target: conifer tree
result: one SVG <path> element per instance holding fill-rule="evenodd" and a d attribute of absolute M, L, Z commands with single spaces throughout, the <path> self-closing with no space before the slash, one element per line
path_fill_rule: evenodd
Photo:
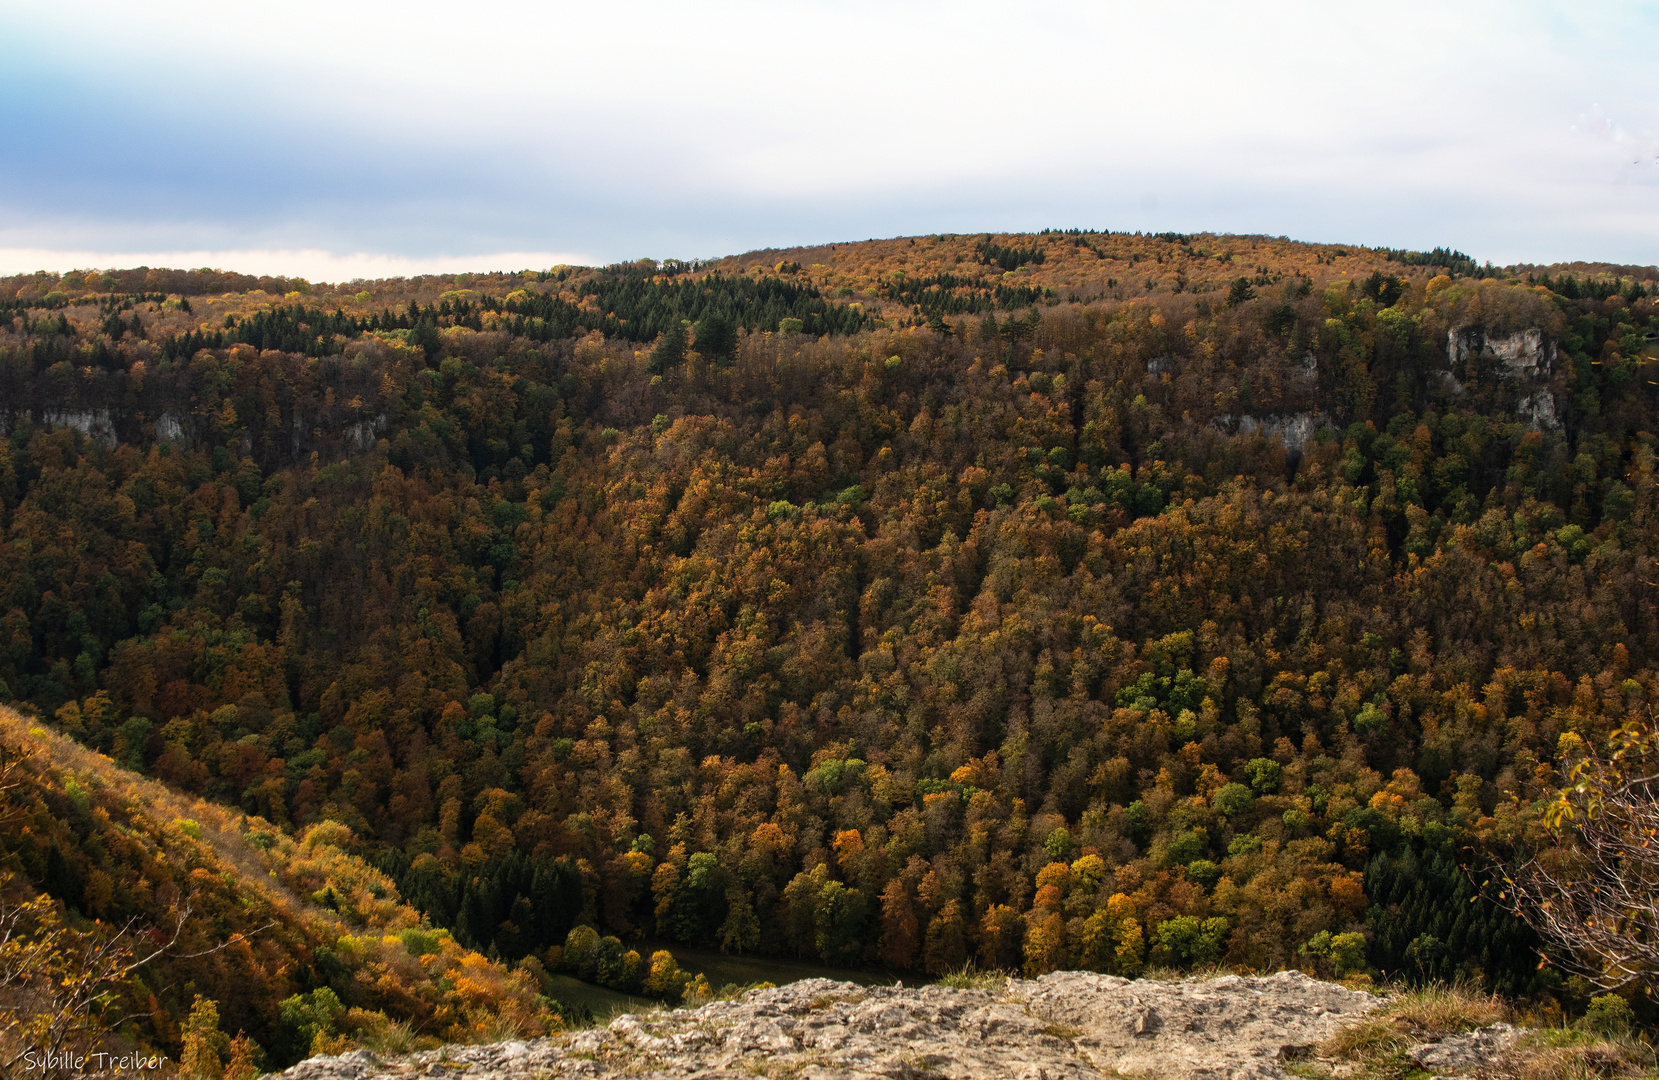
<path fill-rule="evenodd" d="M 686 351 L 685 330 L 678 320 L 673 320 L 671 325 L 663 331 L 658 343 L 651 352 L 647 368 L 652 375 L 660 375 L 675 369 L 684 363 Z"/>

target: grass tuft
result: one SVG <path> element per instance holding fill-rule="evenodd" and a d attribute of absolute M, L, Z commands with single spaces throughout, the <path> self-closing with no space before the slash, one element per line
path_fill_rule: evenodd
<path fill-rule="evenodd" d="M 1494 994 L 1484 993 L 1464 984 L 1426 986 L 1398 993 L 1381 1011 L 1400 1023 L 1431 1034 L 1445 1034 L 1470 1031 L 1511 1019 L 1508 1007 Z"/>
<path fill-rule="evenodd" d="M 960 968 L 945 973 L 938 980 L 938 985 L 965 990 L 998 990 L 1005 986 L 1010 976 L 1007 972 L 994 969 L 984 970 L 977 968 L 973 962 L 969 961 Z"/>
<path fill-rule="evenodd" d="M 509 1010 L 504 1009 L 488 1014 L 475 1029 L 478 1043 L 488 1044 L 525 1039 L 536 1035 L 536 1029 L 522 1017 Z"/>
<path fill-rule="evenodd" d="M 1251 974 L 1251 972 L 1238 970 L 1218 962 L 1188 969 L 1158 966 L 1150 967 L 1144 970 L 1137 978 L 1144 981 L 1168 982 L 1189 981 L 1207 981 L 1239 974 Z"/>
<path fill-rule="evenodd" d="M 1412 1066 L 1405 1051 L 1421 1043 L 1513 1020 L 1510 1010 L 1499 998 L 1462 983 L 1399 990 L 1383 1007 L 1325 1039 L 1317 1048 L 1318 1060 L 1285 1064 L 1288 1072 L 1305 1080 L 1323 1080 L 1335 1074 L 1328 1065 L 1341 1062 L 1341 1074 L 1359 1080 L 1406 1080 L 1423 1075 Z M 1590 1031 L 1581 1023 L 1575 1026 L 1528 1031 L 1513 1049 L 1481 1071 L 1482 1080 L 1610 1080 L 1615 1077 L 1652 1076 L 1655 1063 L 1653 1049 L 1633 1038 L 1603 1036 Z"/>
<path fill-rule="evenodd" d="M 1320 1055 L 1342 1060 L 1375 1061 L 1388 1058 L 1432 1037 L 1471 1031 L 1507 1020 L 1510 1016 L 1507 1007 L 1494 995 L 1483 993 L 1463 984 L 1439 984 L 1400 991 L 1383 1007 L 1367 1015 L 1364 1019 L 1333 1034 L 1320 1044 Z"/>
<path fill-rule="evenodd" d="M 1656 1063 L 1653 1048 L 1631 1038 L 1599 1036 L 1569 1029 L 1547 1029 L 1529 1036 L 1490 1072 L 1494 1080 L 1608 1080 L 1615 1077 L 1653 1076 Z"/>
<path fill-rule="evenodd" d="M 398 1020 L 388 1022 L 378 1030 L 364 1035 L 359 1040 L 362 1047 L 381 1055 L 386 1056 L 411 1053 L 420 1048 L 420 1039 L 412 1024 L 407 1021 Z"/>

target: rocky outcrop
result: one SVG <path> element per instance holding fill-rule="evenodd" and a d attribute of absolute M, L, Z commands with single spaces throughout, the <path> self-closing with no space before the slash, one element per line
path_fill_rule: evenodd
<path fill-rule="evenodd" d="M 1528 329 L 1505 335 L 1489 334 L 1478 327 L 1460 327 L 1449 330 L 1448 359 L 1454 370 L 1464 367 L 1470 359 L 1488 353 L 1500 362 L 1504 375 L 1519 379 L 1533 379 L 1546 378 L 1550 375 L 1556 355 L 1556 346 L 1540 329 Z"/>
<path fill-rule="evenodd" d="M 40 422 L 49 427 L 69 427 L 80 431 L 90 439 L 108 446 L 113 446 L 118 442 L 109 409 L 45 410 L 40 416 Z"/>
<path fill-rule="evenodd" d="M 186 432 L 185 426 L 178 415 L 169 409 L 161 413 L 155 421 L 156 440 L 166 442 L 181 441 L 185 438 Z"/>
<path fill-rule="evenodd" d="M 1285 414 L 1271 414 L 1263 416 L 1245 415 L 1234 417 L 1229 415 L 1216 418 L 1216 425 L 1220 430 L 1242 435 L 1260 432 L 1265 438 L 1279 440 L 1287 451 L 1299 452 L 1312 442 L 1319 426 L 1317 414 L 1306 412 Z"/>
<path fill-rule="evenodd" d="M 758 991 L 696 1009 L 623 1016 L 604 1027 L 534 1041 L 462 1046 L 385 1059 L 366 1052 L 310 1059 L 282 1074 L 289 1080 L 367 1080 L 384 1077 L 464 1077 L 470 1080 L 530 1080 L 534 1077 L 659 1077 L 736 1078 L 796 1076 L 825 1080 L 895 1078 L 1062 1080 L 1121 1076 L 1197 1080 L 1267 1080 L 1288 1077 L 1281 1064 L 1377 1006 L 1378 998 L 1289 972 L 1262 978 L 1229 977 L 1168 982 L 1127 980 L 1089 973 L 1062 972 L 1031 981 L 1000 980 L 979 989 L 872 987 L 815 979 Z"/>
<path fill-rule="evenodd" d="M 1520 1040 L 1524 1029 L 1501 1023 L 1471 1032 L 1447 1036 L 1435 1042 L 1421 1044 L 1408 1049 L 1407 1056 L 1414 1066 L 1436 1076 L 1456 1076 L 1471 1073 L 1496 1061 Z"/>
<path fill-rule="evenodd" d="M 1299 360 L 1293 360 L 1290 365 L 1292 374 L 1303 382 L 1311 384 L 1317 381 L 1318 369 L 1318 362 L 1317 357 L 1313 351 L 1307 350 Z"/>
<path fill-rule="evenodd" d="M 385 414 L 379 414 L 374 417 L 361 420 L 356 423 L 347 425 L 344 432 L 347 446 L 354 452 L 361 453 L 373 448 L 377 439 L 387 428 L 387 418 Z"/>
<path fill-rule="evenodd" d="M 1554 394 L 1547 389 L 1541 389 L 1522 398 L 1517 404 L 1517 417 L 1537 430 L 1559 431 L 1563 426 L 1557 414 Z"/>
<path fill-rule="evenodd" d="M 1537 429 L 1558 430 L 1563 426 L 1558 417 L 1554 395 L 1548 385 L 1557 355 L 1556 345 L 1539 329 L 1528 329 L 1504 335 L 1490 334 L 1479 327 L 1452 328 L 1448 333 L 1447 368 L 1441 375 L 1447 389 L 1456 396 L 1464 393 L 1466 380 L 1478 374 L 1483 365 L 1510 383 L 1520 385 L 1521 392 L 1516 411 L 1517 418 Z"/>
<path fill-rule="evenodd" d="M 373 448 L 377 439 L 388 429 L 388 418 L 386 414 L 380 413 L 340 426 L 338 430 L 344 449 L 349 453 L 361 453 Z M 313 444 L 326 437 L 330 426 L 317 416 L 305 414 L 297 407 L 290 419 L 293 443 L 297 447 Z"/>

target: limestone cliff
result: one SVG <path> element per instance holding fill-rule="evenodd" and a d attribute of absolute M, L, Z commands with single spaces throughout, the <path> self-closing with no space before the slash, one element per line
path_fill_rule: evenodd
<path fill-rule="evenodd" d="M 1447 351 L 1448 368 L 1440 374 L 1453 394 L 1463 394 L 1466 381 L 1477 378 L 1483 364 L 1508 383 L 1518 388 L 1517 418 L 1539 430 L 1560 430 L 1562 425 L 1557 413 L 1555 397 L 1549 384 L 1557 354 L 1556 344 L 1539 329 L 1527 329 L 1505 335 L 1487 333 L 1479 327 L 1455 327 L 1448 332 Z"/>

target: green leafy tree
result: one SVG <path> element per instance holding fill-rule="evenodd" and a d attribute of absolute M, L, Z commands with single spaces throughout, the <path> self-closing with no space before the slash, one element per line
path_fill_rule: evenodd
<path fill-rule="evenodd" d="M 295 995 L 283 1000 L 280 1005 L 280 1017 L 286 1052 L 284 1056 L 291 1060 L 326 1051 L 338 1034 L 338 1027 L 348 1010 L 331 987 L 324 986 L 307 994 Z"/>
<path fill-rule="evenodd" d="M 1193 966 L 1212 963 L 1219 959 L 1224 941 L 1231 924 L 1225 917 L 1214 917 L 1201 920 L 1194 916 L 1183 915 L 1160 922 L 1156 930 L 1155 946 L 1161 956 L 1174 963 L 1186 966 Z"/>
<path fill-rule="evenodd" d="M 837 881 L 828 881 L 819 891 L 815 917 L 815 943 L 820 956 L 831 963 L 851 963 L 863 953 L 865 944 L 863 933 L 867 914 L 864 894 L 858 888 L 850 888 Z"/>

